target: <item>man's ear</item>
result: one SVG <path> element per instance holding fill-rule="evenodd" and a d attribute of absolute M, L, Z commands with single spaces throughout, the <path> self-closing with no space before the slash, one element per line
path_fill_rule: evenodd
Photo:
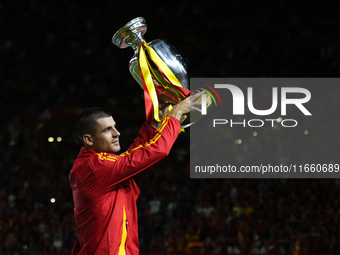
<path fill-rule="evenodd" d="M 83 139 L 86 145 L 88 146 L 92 146 L 93 144 L 93 140 L 91 136 L 92 135 L 86 134 L 84 134 L 83 137 Z"/>

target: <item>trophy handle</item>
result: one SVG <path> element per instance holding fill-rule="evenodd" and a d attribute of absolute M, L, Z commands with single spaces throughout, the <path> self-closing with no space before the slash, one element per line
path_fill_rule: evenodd
<path fill-rule="evenodd" d="M 138 45 L 142 43 L 144 39 L 143 40 L 143 35 L 146 33 L 147 29 L 147 25 L 145 20 L 143 17 L 139 17 L 134 19 L 129 22 L 124 26 L 117 31 L 112 38 L 112 43 L 119 47 L 120 48 L 126 48 L 130 46 L 131 47 L 135 50 L 138 49 Z"/>

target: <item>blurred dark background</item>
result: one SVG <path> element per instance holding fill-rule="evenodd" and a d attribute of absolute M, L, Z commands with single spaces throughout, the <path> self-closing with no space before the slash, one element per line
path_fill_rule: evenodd
<path fill-rule="evenodd" d="M 211 1 L 102 1 L 98 2 L 48 1 L 35 0 L 21 1 L 1 0 L 0 5 L 0 105 L 1 109 L 0 142 L 0 254 L 70 254 L 77 235 L 73 215 L 73 204 L 68 175 L 81 146 L 73 130 L 74 118 L 82 109 L 99 105 L 112 111 L 120 132 L 123 151 L 132 142 L 145 118 L 143 93 L 128 71 L 128 62 L 134 53 L 130 48 L 122 50 L 111 44 L 111 37 L 119 28 L 133 18 L 143 16 L 149 25 L 145 40 L 165 39 L 176 47 L 187 63 L 189 77 L 339 77 L 339 17 L 335 1 Z M 240 179 L 196 180 L 189 178 L 189 129 L 181 134 L 169 157 L 134 178 L 142 191 L 138 200 L 140 245 L 141 253 L 168 254 L 231 254 L 340 254 L 339 179 L 314 180 L 298 179 L 283 180 L 279 179 Z M 323 154 L 334 153 L 331 144 L 337 141 L 337 136 L 331 140 L 324 139 L 322 149 Z M 281 133 L 268 128 L 264 136 L 267 141 L 279 138 Z M 252 140 L 252 148 L 261 144 L 261 139 Z M 232 145 L 227 153 L 239 156 Z M 299 154 L 292 147 L 290 154 Z M 237 137 L 231 129 L 229 135 Z"/>

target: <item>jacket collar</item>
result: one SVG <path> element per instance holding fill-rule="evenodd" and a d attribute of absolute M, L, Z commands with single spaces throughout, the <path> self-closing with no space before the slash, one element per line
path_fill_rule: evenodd
<path fill-rule="evenodd" d="M 87 147 L 82 146 L 78 155 L 78 157 L 82 158 L 84 157 L 88 157 L 88 156 L 96 154 L 97 152 L 91 149 L 85 148 Z"/>

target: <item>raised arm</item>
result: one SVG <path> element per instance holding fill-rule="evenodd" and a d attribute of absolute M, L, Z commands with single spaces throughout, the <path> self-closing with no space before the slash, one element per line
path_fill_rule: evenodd
<path fill-rule="evenodd" d="M 177 104 L 173 108 L 169 113 L 168 116 L 164 118 L 159 128 L 155 132 L 154 136 L 146 142 L 136 143 L 125 152 L 119 155 L 117 155 L 106 153 L 98 153 L 88 161 L 89 166 L 94 170 L 94 173 L 98 181 L 102 187 L 108 190 L 114 188 L 123 181 L 137 174 L 160 160 L 169 154 L 170 150 L 178 136 L 180 129 L 180 117 L 190 111 L 190 96 L 188 98 Z M 193 99 L 199 97 L 201 93 L 192 95 Z"/>

